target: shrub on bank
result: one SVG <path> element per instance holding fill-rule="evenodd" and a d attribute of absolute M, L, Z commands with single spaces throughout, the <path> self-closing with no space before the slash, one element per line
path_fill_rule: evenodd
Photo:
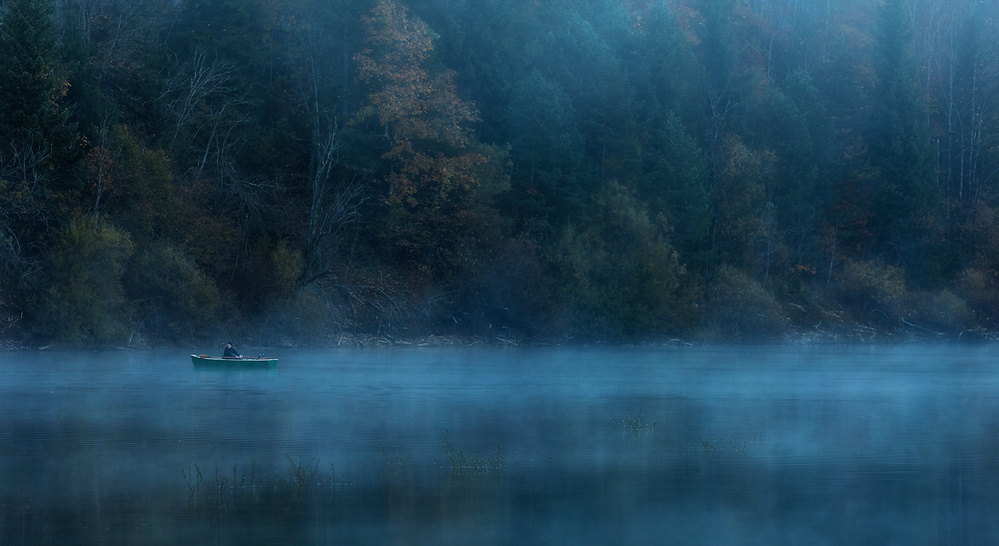
<path fill-rule="evenodd" d="M 761 284 L 742 271 L 726 264 L 717 270 L 710 283 L 705 304 L 706 308 L 703 323 L 703 335 L 708 339 L 729 341 L 734 340 L 775 338 L 785 334 L 787 327 L 787 321 L 774 295 Z"/>
<path fill-rule="evenodd" d="M 129 235 L 92 216 L 72 220 L 59 234 L 51 252 L 51 273 L 49 285 L 44 298 L 41 327 L 47 337 L 72 343 L 119 343 L 126 337 L 128 331 L 121 278 L 134 249 Z"/>
<path fill-rule="evenodd" d="M 189 337 L 216 324 L 223 299 L 213 280 L 201 271 L 189 256 L 181 249 L 169 244 L 156 244 L 144 250 L 135 261 L 129 274 L 127 286 L 136 305 L 136 314 L 139 320 L 158 335 L 167 335 L 177 339 Z"/>
<path fill-rule="evenodd" d="M 856 311 L 858 317 L 877 323 L 890 324 L 894 325 L 900 317 L 904 316 L 911 303 L 911 297 L 907 290 L 904 270 L 885 264 L 880 260 L 858 261 L 848 260 L 834 279 L 836 296 L 843 305 Z"/>

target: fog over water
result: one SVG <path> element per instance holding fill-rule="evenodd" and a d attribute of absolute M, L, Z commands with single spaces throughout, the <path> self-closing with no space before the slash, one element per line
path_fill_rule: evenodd
<path fill-rule="evenodd" d="M 910 346 L 698 347 L 556 349 L 430 348 L 272 352 L 282 360 L 276 370 L 195 370 L 187 353 L 163 351 L 91 353 L 12 352 L 0 354 L 0 544 L 124 543 L 489 544 L 984 544 L 999 541 L 999 373 L 994 346 Z"/>

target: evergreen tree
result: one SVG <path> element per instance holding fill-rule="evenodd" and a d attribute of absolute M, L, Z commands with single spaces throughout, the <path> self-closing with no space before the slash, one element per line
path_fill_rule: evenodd
<path fill-rule="evenodd" d="M 65 91 L 65 82 L 60 80 L 56 73 L 57 54 L 53 29 L 51 4 L 46 0 L 10 0 L 0 22 L 0 48 L 4 53 L 0 58 L 0 116 L 0 136 L 8 142 L 15 141 L 37 140 L 40 144 L 49 142 L 53 132 L 59 129 L 66 121 L 65 111 L 60 105 L 60 98 Z"/>
<path fill-rule="evenodd" d="M 567 210 L 579 209 L 583 197 L 579 181 L 582 176 L 581 165 L 585 157 L 583 152 L 584 138 L 577 125 L 576 112 L 571 99 L 562 86 L 546 77 L 539 71 L 532 71 L 529 75 L 517 83 L 512 91 L 509 111 L 505 117 L 509 127 L 511 151 L 515 159 L 512 183 L 518 195 L 510 201 L 516 205 L 511 214 L 526 218 L 551 216 L 563 219 Z"/>
<path fill-rule="evenodd" d="M 872 231 L 876 250 L 893 256 L 916 281 L 925 281 L 930 273 L 928 266 L 931 244 L 937 227 L 939 200 L 935 183 L 928 117 L 923 88 L 919 82 L 919 72 L 912 50 L 912 31 L 909 14 L 910 4 L 909 0 L 886 0 L 881 7 L 875 35 L 877 41 L 875 113 L 876 117 L 870 140 L 871 163 L 876 169 L 876 185 L 873 189 Z"/>
<path fill-rule="evenodd" d="M 63 103 L 67 85 L 59 75 L 58 54 L 54 33 L 51 4 L 48 0 L 9 0 L 0 13 L 0 105 L 0 285 L 6 286 L 5 295 L 0 297 L 0 305 L 9 305 L 30 319 L 37 316 L 37 293 L 43 289 L 47 239 L 78 209 L 82 178 L 72 169 L 79 155 L 75 130 L 68 122 L 68 110 Z"/>
<path fill-rule="evenodd" d="M 35 216 L 37 221 L 48 223 L 56 211 L 65 215 L 73 206 L 78 188 L 73 175 L 64 169 L 78 157 L 76 131 L 68 124 L 68 111 L 63 102 L 68 85 L 58 74 L 58 53 L 55 40 L 51 4 L 48 0 L 10 0 L 0 22 L 0 116 L 0 178 L 4 183 L 0 197 L 5 203 L 8 214 L 21 212 Z M 38 199 L 58 208 L 42 211 Z"/>

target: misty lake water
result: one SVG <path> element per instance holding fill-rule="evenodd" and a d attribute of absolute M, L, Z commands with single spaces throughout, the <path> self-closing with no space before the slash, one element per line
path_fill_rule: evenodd
<path fill-rule="evenodd" d="M 549 349 L 427 348 L 269 352 L 282 360 L 276 370 L 195 370 L 187 353 L 173 351 L 79 353 L 9 352 L 0 355 L 0 544 L 714 544 L 999 544 L 999 350 L 991 345 L 909 345 L 901 346 L 794 346 Z"/>

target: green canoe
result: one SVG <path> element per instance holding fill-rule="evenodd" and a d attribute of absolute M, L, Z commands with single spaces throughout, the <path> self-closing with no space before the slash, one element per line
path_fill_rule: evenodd
<path fill-rule="evenodd" d="M 267 368 L 272 369 L 276 368 L 278 362 L 278 358 L 262 357 L 253 358 L 247 357 L 228 357 L 201 355 L 192 354 L 191 357 L 194 366 L 200 368 L 204 367 L 221 368 Z"/>

